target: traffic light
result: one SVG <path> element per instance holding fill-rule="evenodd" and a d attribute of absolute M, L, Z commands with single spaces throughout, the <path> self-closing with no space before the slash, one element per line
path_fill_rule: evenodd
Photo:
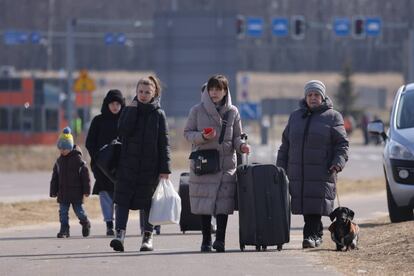
<path fill-rule="evenodd" d="M 292 37 L 296 39 L 303 39 L 305 36 L 306 27 L 306 23 L 304 17 L 302 16 L 294 16 L 292 19 L 292 25 L 291 23 L 292 29 Z"/>
<path fill-rule="evenodd" d="M 356 38 L 363 38 L 365 35 L 365 20 L 362 18 L 355 18 L 353 21 L 353 36 Z"/>
<path fill-rule="evenodd" d="M 236 19 L 236 33 L 238 38 L 244 37 L 245 33 L 245 20 L 244 16 L 240 15 L 238 15 Z"/>

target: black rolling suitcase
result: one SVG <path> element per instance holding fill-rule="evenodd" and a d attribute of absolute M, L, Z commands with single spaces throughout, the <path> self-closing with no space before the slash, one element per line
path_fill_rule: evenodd
<path fill-rule="evenodd" d="M 190 201 L 189 192 L 189 172 L 183 172 L 180 176 L 179 192 L 178 192 L 181 199 L 182 206 L 180 220 L 180 230 L 185 234 L 186 231 L 201 231 L 202 229 L 201 220 L 201 216 L 197 215 L 191 213 Z M 212 233 L 215 233 L 216 229 L 216 224 L 214 218 L 212 221 Z"/>
<path fill-rule="evenodd" d="M 180 177 L 179 192 L 178 192 L 181 199 L 181 205 L 182 205 L 180 221 L 180 230 L 184 233 L 190 230 L 197 231 L 201 231 L 202 228 L 201 223 L 201 217 L 197 215 L 192 214 L 191 212 L 189 192 L 189 172 L 185 172 L 181 173 Z"/>
<path fill-rule="evenodd" d="M 288 181 L 286 176 L 284 170 L 270 164 L 253 164 L 238 166 L 237 172 L 238 186 L 239 224 L 239 236 L 240 248 L 243 252 L 246 245 L 251 245 L 256 246 L 256 251 L 266 250 L 268 246 L 272 246 L 276 245 L 278 250 L 282 250 L 283 244 L 289 242 L 290 222 L 290 200 L 288 186 Z"/>

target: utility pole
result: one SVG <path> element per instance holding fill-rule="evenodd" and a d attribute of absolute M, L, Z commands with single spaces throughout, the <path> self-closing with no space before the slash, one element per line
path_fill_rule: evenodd
<path fill-rule="evenodd" d="M 53 62 L 53 37 L 52 33 L 53 33 L 54 20 L 55 4 L 55 0 L 49 0 L 48 11 L 49 12 L 48 17 L 48 21 L 47 40 L 47 71 L 48 71 L 52 70 Z"/>
<path fill-rule="evenodd" d="M 73 72 L 75 63 L 74 48 L 74 30 L 76 23 L 76 19 L 68 19 L 66 26 L 66 60 L 67 82 L 67 95 L 66 112 L 68 124 L 72 128 L 73 112 Z"/>

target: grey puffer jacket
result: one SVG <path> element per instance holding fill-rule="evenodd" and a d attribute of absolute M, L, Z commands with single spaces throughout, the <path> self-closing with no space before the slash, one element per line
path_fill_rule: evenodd
<path fill-rule="evenodd" d="M 184 131 L 184 136 L 192 145 L 192 151 L 203 149 L 218 149 L 220 156 L 220 164 L 221 170 L 214 174 L 207 174 L 199 176 L 194 173 L 194 161 L 190 159 L 190 188 L 189 186 L 191 210 L 193 214 L 198 214 L 212 215 L 221 214 L 232 214 L 234 210 L 234 199 L 236 183 L 236 151 L 240 152 L 240 147 L 243 142 L 240 137 L 242 131 L 241 126 L 240 116 L 237 108 L 231 104 L 231 96 L 228 90 L 224 105 L 218 111 L 209 96 L 208 92 L 203 92 L 201 103 L 192 107 Z M 222 117 L 229 110 L 228 121 L 222 145 L 218 143 L 222 125 Z M 202 130 L 208 127 L 213 127 L 217 133 L 215 138 L 211 140 L 204 140 L 202 136 Z"/>
<path fill-rule="evenodd" d="M 291 114 L 287 125 L 283 133 L 282 142 L 278 152 L 277 161 L 277 166 L 284 168 L 287 172 L 290 183 L 291 205 L 293 214 L 315 214 L 327 216 L 333 210 L 336 193 L 336 174 L 331 174 L 328 169 L 333 165 L 337 165 L 342 171 L 348 158 L 347 154 L 349 145 L 347 138 L 342 115 L 338 112 L 334 110 L 331 100 L 327 98 L 320 107 L 312 111 L 309 110 L 304 99 L 300 101 L 300 108 Z"/>

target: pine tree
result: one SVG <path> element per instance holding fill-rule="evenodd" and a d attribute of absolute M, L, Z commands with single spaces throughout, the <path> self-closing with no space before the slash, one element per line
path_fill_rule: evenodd
<path fill-rule="evenodd" d="M 352 72 L 350 63 L 345 63 L 342 73 L 342 79 L 339 85 L 338 90 L 335 96 L 335 104 L 344 117 L 349 115 L 353 115 L 356 111 L 354 107 L 355 102 L 357 97 L 353 89 L 353 84 L 351 79 L 352 75 Z"/>

